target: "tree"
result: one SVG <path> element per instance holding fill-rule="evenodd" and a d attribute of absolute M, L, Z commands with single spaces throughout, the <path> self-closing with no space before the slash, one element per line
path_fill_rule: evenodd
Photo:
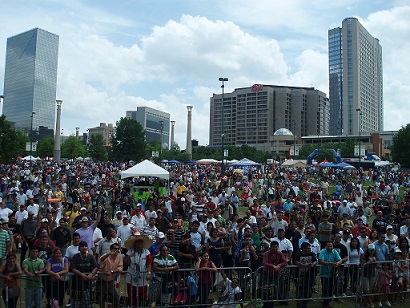
<path fill-rule="evenodd" d="M 19 155 L 23 156 L 25 153 L 25 143 L 29 141 L 29 138 L 21 132 L 11 128 L 10 124 L 9 124 L 4 115 L 0 116 L 0 162 L 5 162 L 7 163 L 18 157 Z"/>
<path fill-rule="evenodd" d="M 81 140 L 74 136 L 70 136 L 66 140 L 61 147 L 61 157 L 71 159 L 76 158 L 81 156 L 82 157 L 86 156 L 87 152 L 86 148 L 82 142 Z"/>
<path fill-rule="evenodd" d="M 103 134 L 94 134 L 90 136 L 90 142 L 88 152 L 90 156 L 93 160 L 99 161 L 103 161 L 107 160 L 108 156 L 105 146 Z"/>
<path fill-rule="evenodd" d="M 37 147 L 37 151 L 38 155 L 42 158 L 48 157 L 52 157 L 53 156 L 54 146 L 54 138 L 52 137 L 45 137 L 39 141 L 39 143 Z"/>
<path fill-rule="evenodd" d="M 406 125 L 406 126 L 401 128 L 398 132 L 393 138 L 392 153 L 392 157 L 393 161 L 399 163 L 404 167 L 410 167 L 410 123 Z"/>
<path fill-rule="evenodd" d="M 147 157 L 145 150 L 146 146 L 145 139 L 145 131 L 140 123 L 133 119 L 127 118 L 121 118 L 116 124 L 116 128 L 112 138 L 112 142 L 111 160 L 124 161 L 135 160 L 133 161 L 138 162 Z"/>

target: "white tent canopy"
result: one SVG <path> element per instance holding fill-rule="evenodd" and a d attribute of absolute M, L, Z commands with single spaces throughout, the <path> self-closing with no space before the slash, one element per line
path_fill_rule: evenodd
<path fill-rule="evenodd" d="M 169 180 L 169 172 L 166 170 L 148 160 L 145 160 L 128 169 L 121 172 L 121 179 L 125 178 L 137 176 L 148 176 L 157 177 Z"/>
<path fill-rule="evenodd" d="M 39 158 L 37 158 L 33 156 L 29 155 L 27 156 L 26 156 L 23 158 L 22 159 L 26 161 L 30 161 L 31 160 L 36 161 L 41 159 Z"/>

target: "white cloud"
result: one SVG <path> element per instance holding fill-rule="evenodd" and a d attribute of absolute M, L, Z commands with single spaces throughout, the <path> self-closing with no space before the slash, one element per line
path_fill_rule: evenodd
<path fill-rule="evenodd" d="M 5 51 L 6 38 L 35 27 L 41 27 L 60 36 L 58 83 L 58 98 L 63 99 L 62 127 L 68 132 L 74 132 L 77 125 L 83 133 L 87 128 L 96 126 L 101 122 L 114 123 L 128 111 L 144 105 L 171 113 L 171 119 L 176 120 L 175 135 L 176 140 L 183 150 L 186 144 L 186 105 L 193 105 L 193 138 L 206 145 L 209 137 L 209 99 L 212 93 L 220 93 L 219 77 L 229 77 L 225 87 L 226 92 L 257 83 L 302 86 L 313 86 L 328 94 L 327 43 L 327 29 L 341 25 L 342 18 L 357 15 L 372 35 L 378 37 L 383 47 L 384 71 L 385 129 L 397 129 L 408 122 L 409 114 L 404 102 L 410 93 L 409 76 L 410 65 L 407 55 L 409 49 L 410 7 L 407 0 L 395 1 L 401 6 L 379 11 L 374 5 L 387 5 L 383 2 L 348 0 L 316 0 L 312 1 L 298 0 L 279 1 L 263 0 L 256 3 L 243 0 L 221 2 L 205 1 L 205 7 L 186 6 L 178 11 L 166 11 L 174 7 L 170 4 L 163 10 L 170 14 L 158 15 L 155 0 L 147 6 L 130 2 L 108 7 L 90 2 L 76 1 L 63 2 L 55 0 L 45 0 L 40 4 L 20 3 L 8 5 L 1 1 L 2 23 L 0 30 L 0 51 Z M 4 52 L 0 53 L 0 70 L 4 71 Z"/>

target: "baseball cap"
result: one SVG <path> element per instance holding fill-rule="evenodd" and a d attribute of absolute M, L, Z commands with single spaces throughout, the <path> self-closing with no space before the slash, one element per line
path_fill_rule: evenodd
<path fill-rule="evenodd" d="M 391 229 L 392 229 L 394 228 L 390 225 L 389 224 L 386 228 L 386 230 Z"/>
<path fill-rule="evenodd" d="M 369 244 L 367 248 L 369 250 L 375 250 L 375 245 L 373 244 Z"/>
<path fill-rule="evenodd" d="M 48 223 L 49 222 L 47 218 L 44 218 L 40 221 L 43 222 L 47 222 Z"/>
<path fill-rule="evenodd" d="M 79 210 L 81 211 L 86 210 L 84 211 L 88 210 L 84 207 L 83 207 Z"/>
<path fill-rule="evenodd" d="M 345 200 L 343 200 L 343 203 L 347 203 L 348 202 L 345 198 Z"/>
<path fill-rule="evenodd" d="M 394 251 L 395 255 L 397 253 L 401 253 L 403 252 L 399 249 L 401 248 L 396 247 Z"/>
<path fill-rule="evenodd" d="M 117 211 L 116 214 L 116 215 L 121 214 L 123 213 L 121 211 Z"/>
<path fill-rule="evenodd" d="M 183 197 L 180 199 L 183 203 L 185 200 L 185 198 Z"/>
<path fill-rule="evenodd" d="M 163 232 L 159 232 L 157 235 L 157 238 L 161 239 L 165 239 L 165 234 Z"/>
<path fill-rule="evenodd" d="M 89 222 L 89 219 L 87 217 L 83 217 L 81 220 L 81 222 Z"/>
<path fill-rule="evenodd" d="M 79 244 L 79 247 L 88 247 L 88 246 L 87 242 L 83 241 L 82 240 Z"/>

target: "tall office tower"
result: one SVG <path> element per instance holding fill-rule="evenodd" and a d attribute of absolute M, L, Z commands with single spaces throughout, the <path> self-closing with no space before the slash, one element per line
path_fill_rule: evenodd
<path fill-rule="evenodd" d="M 329 83 L 330 117 L 330 135 L 352 135 L 360 132 L 374 132 L 383 130 L 383 82 L 382 59 L 382 48 L 378 39 L 373 37 L 359 22 L 356 18 L 345 18 L 342 23 L 342 28 L 336 28 L 328 31 L 329 65 Z"/>
<path fill-rule="evenodd" d="M 148 142 L 154 140 L 161 140 L 162 135 L 162 146 L 165 150 L 170 148 L 170 114 L 159 110 L 154 109 L 149 107 L 144 106 L 142 107 L 137 107 L 137 111 L 126 111 L 126 117 L 131 118 L 139 122 L 146 131 L 146 141 Z"/>
<path fill-rule="evenodd" d="M 215 94 L 210 99 L 210 146 L 222 146 L 222 126 L 224 126 L 225 138 L 224 145 L 260 145 L 270 143 L 271 138 L 275 131 L 281 128 L 286 128 L 299 137 L 309 135 L 327 135 L 329 131 L 329 103 L 325 93 L 313 88 L 295 87 L 256 84 L 250 87 L 236 89 L 231 93 L 224 93 L 224 100 L 223 104 L 224 112 L 224 125 L 222 125 L 222 94 Z"/>
<path fill-rule="evenodd" d="M 3 111 L 8 121 L 14 124 L 15 128 L 28 132 L 31 128 L 36 129 L 42 127 L 54 130 L 55 125 L 57 72 L 58 58 L 59 36 L 38 28 L 36 28 L 7 39 L 7 46 L 4 85 L 4 100 Z"/>

